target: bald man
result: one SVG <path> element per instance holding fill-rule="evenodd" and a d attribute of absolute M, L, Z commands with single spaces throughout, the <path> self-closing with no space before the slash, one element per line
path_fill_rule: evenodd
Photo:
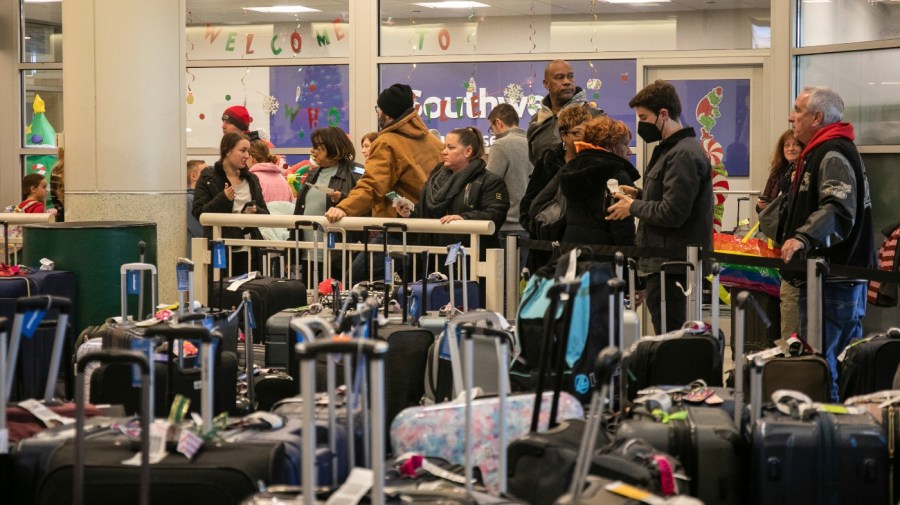
<path fill-rule="evenodd" d="M 537 114 L 532 116 L 527 132 L 530 162 L 535 163 L 545 150 L 559 145 L 561 141 L 557 127 L 556 117 L 559 112 L 567 107 L 576 106 L 591 107 L 592 116 L 597 116 L 603 114 L 602 110 L 594 108 L 586 99 L 582 88 L 576 86 L 574 73 L 570 64 L 563 60 L 553 60 L 545 67 L 543 83 L 548 93 L 541 102 L 541 109 Z"/>

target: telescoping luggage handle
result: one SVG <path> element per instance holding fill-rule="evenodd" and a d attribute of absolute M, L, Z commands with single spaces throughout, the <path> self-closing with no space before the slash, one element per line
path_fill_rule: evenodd
<path fill-rule="evenodd" d="M 341 273 L 341 285 L 346 289 L 353 285 L 352 272 L 350 273 L 349 284 L 347 277 L 348 273 L 347 264 L 347 257 L 350 255 L 347 247 L 347 232 L 345 228 L 334 226 L 325 227 L 325 252 L 326 250 L 324 265 L 326 271 L 324 275 L 330 278 L 333 271 L 331 263 L 331 249 L 335 248 L 332 239 L 334 232 L 341 236 L 341 263 L 340 267 Z"/>
<path fill-rule="evenodd" d="M 465 478 L 467 495 L 471 495 L 473 491 L 474 467 L 473 449 L 474 439 L 473 433 L 474 427 L 472 406 L 474 387 L 474 336 L 496 337 L 499 341 L 498 392 L 499 406 L 497 428 L 498 426 L 498 444 L 497 451 L 498 457 L 499 495 L 504 495 L 507 490 L 507 455 L 508 437 L 506 429 L 507 403 L 509 373 L 508 369 L 509 357 L 508 334 L 501 330 L 491 328 L 463 327 L 464 342 L 465 380 L 466 389 L 465 402 Z"/>
<path fill-rule="evenodd" d="M 824 295 L 824 279 L 829 273 L 828 263 L 822 258 L 807 258 L 807 323 L 806 342 L 817 352 L 824 353 L 823 341 L 824 321 L 823 301 Z"/>
<path fill-rule="evenodd" d="M 449 316 L 456 312 L 455 297 L 455 278 L 454 273 L 456 258 L 453 254 L 452 250 L 457 249 L 457 255 L 461 260 L 461 268 L 462 300 L 463 312 L 468 312 L 468 302 L 467 287 L 468 279 L 466 249 L 464 245 L 458 244 L 447 245 L 448 254 L 448 258 L 447 262 L 448 268 L 449 301 L 451 310 Z M 426 286 L 423 285 L 423 292 Z"/>
<path fill-rule="evenodd" d="M 388 267 L 390 260 L 388 256 L 388 234 L 391 229 L 396 229 L 400 230 L 402 239 L 402 250 L 405 255 L 408 251 L 407 238 L 408 227 L 405 223 L 387 222 L 380 225 L 372 225 L 363 227 L 364 240 L 363 244 L 364 252 L 365 269 L 369 274 L 371 281 L 372 273 L 371 260 L 368 249 L 369 237 L 369 232 L 380 232 L 382 233 L 385 268 L 384 278 L 386 286 L 392 287 L 393 277 Z"/>
<path fill-rule="evenodd" d="M 46 295 L 40 296 L 17 298 L 10 339 L 7 359 L 3 360 L 5 367 L 5 383 L 2 392 L 5 402 L 9 402 L 12 386 L 14 380 L 20 346 L 23 335 L 28 337 L 32 336 L 40 324 L 46 312 L 54 309 L 59 312 L 54 338 L 50 364 L 43 398 L 45 402 L 52 401 L 60 367 L 68 322 L 73 306 L 69 298 Z"/>
<path fill-rule="evenodd" d="M 88 364 L 94 361 L 109 364 L 132 364 L 138 367 L 142 376 L 141 399 L 142 403 L 141 420 L 141 440 L 139 498 L 139 505 L 150 505 L 150 467 L 149 463 L 151 422 L 152 418 L 152 394 L 153 388 L 150 373 L 151 367 L 145 355 L 135 351 L 111 350 L 89 353 L 83 356 L 76 362 L 76 414 L 74 447 L 75 453 L 75 460 L 73 480 L 73 504 L 78 505 L 84 504 L 85 470 L 85 382 L 82 377 Z"/>
<path fill-rule="evenodd" d="M 598 380 L 596 389 L 592 396 L 586 425 L 583 432 L 569 491 L 572 498 L 569 503 L 578 504 L 590 466 L 603 416 L 603 406 L 604 400 L 608 395 L 608 388 L 622 355 L 618 349 L 610 346 L 603 349 L 598 355 L 595 366 Z"/>
<path fill-rule="evenodd" d="M 178 293 L 178 314 L 179 318 L 183 318 L 185 314 L 193 314 L 194 286 L 194 263 L 190 259 L 182 257 L 177 259 L 176 264 L 176 285 Z M 185 293 L 188 298 L 185 303 Z"/>
<path fill-rule="evenodd" d="M 684 292 L 685 296 L 689 298 L 694 288 L 692 281 L 695 265 L 688 261 L 669 261 L 661 264 L 660 269 L 660 283 L 661 325 L 661 329 L 660 333 L 663 334 L 667 332 L 666 323 L 666 316 L 667 312 L 666 303 L 666 270 L 678 267 L 684 267 L 688 269 L 688 274 L 686 277 L 688 283 L 688 287 Z M 685 316 L 686 320 L 691 320 L 690 303 L 686 303 L 686 311 Z"/>
<path fill-rule="evenodd" d="M 334 399 L 336 388 L 336 367 L 334 361 L 329 358 L 326 362 L 326 390 L 330 400 L 327 405 L 328 427 L 328 443 L 332 460 L 332 482 L 338 482 L 337 426 L 337 418 L 336 403 Z M 300 318 L 292 319 L 289 324 L 291 329 L 297 336 L 297 343 L 314 341 L 316 337 L 315 330 L 322 330 L 322 340 L 329 341 L 333 339 L 335 334 L 332 324 L 327 320 L 319 316 L 309 316 Z M 352 405 L 350 401 L 346 402 L 347 427 L 347 433 L 354 433 L 354 414 Z M 344 381 L 348 388 L 348 401 L 352 392 L 352 366 L 344 365 Z M 349 461 L 355 461 L 355 444 L 347 444 Z M 368 420 L 364 413 L 364 429 L 368 429 Z M 345 363 L 351 363 L 351 358 L 348 354 L 345 358 Z"/>
<path fill-rule="evenodd" d="M 371 497 L 373 505 L 381 505 L 385 504 L 384 487 L 385 422 L 384 399 L 384 358 L 388 350 L 387 342 L 358 339 L 351 339 L 346 341 L 324 340 L 298 343 L 295 348 L 301 367 L 301 384 L 304 410 L 302 460 L 302 483 L 305 489 L 304 496 L 304 505 L 315 505 L 316 470 L 315 459 L 315 361 L 318 354 L 364 354 L 369 360 L 369 379 L 372 395 L 371 464 L 373 472 L 373 489 Z"/>
<path fill-rule="evenodd" d="M 462 360 L 460 354 L 458 341 L 456 337 L 459 333 L 459 327 L 467 323 L 474 323 L 485 322 L 495 328 L 501 328 L 501 321 L 496 313 L 489 311 L 476 311 L 474 312 L 467 312 L 450 317 L 447 322 L 445 338 L 449 338 L 447 342 L 450 355 L 451 367 L 453 382 L 453 397 L 458 396 L 464 389 L 463 367 L 461 366 Z M 509 386 L 508 374 L 503 385 Z"/>
<path fill-rule="evenodd" d="M 324 226 L 316 221 L 304 220 L 299 220 L 295 222 L 295 267 L 298 277 L 300 270 L 300 256 L 299 251 L 300 233 L 301 229 L 311 229 L 313 232 L 313 250 L 311 255 L 313 258 L 311 262 L 313 271 L 312 281 L 313 295 L 313 302 L 318 304 L 319 300 L 318 287 L 319 277 L 317 253 L 319 249 L 319 237 L 318 233 L 321 232 L 324 237 L 325 231 Z"/>
<path fill-rule="evenodd" d="M 9 454 L 9 435 L 6 411 L 7 403 L 5 392 L 6 390 L 6 375 L 0 372 L 0 455 L 4 455 Z M 8 322 L 6 318 L 0 316 L 0 365 L 7 363 L 7 350 Z"/>
<path fill-rule="evenodd" d="M 544 331 L 545 337 L 543 342 L 534 404 L 532 413 L 531 432 L 538 432 L 543 390 L 546 379 L 551 366 L 551 352 L 554 345 L 554 340 L 557 347 L 557 360 L 555 366 L 556 374 L 548 428 L 556 427 L 556 421 L 559 397 L 562 389 L 562 374 L 565 363 L 565 350 L 568 344 L 568 329 L 571 324 L 575 294 L 581 286 L 580 280 L 559 282 L 550 287 L 547 294 L 550 300 L 550 304 L 544 316 Z M 562 324 L 563 332 L 554 339 L 555 315 L 560 304 L 563 305 Z"/>
<path fill-rule="evenodd" d="M 741 426 L 740 406 L 744 396 L 743 371 L 743 348 L 745 337 L 745 316 L 747 304 L 750 304 L 760 317 L 765 327 L 768 328 L 771 324 L 767 316 L 753 296 L 749 291 L 742 291 L 738 294 L 737 303 L 737 309 L 735 313 L 735 345 L 740 351 L 741 355 L 735 358 L 740 360 L 736 363 L 735 374 L 735 392 L 734 396 L 735 410 L 735 423 L 739 430 Z M 755 425 L 761 414 L 763 391 L 763 371 L 766 361 L 760 356 L 756 356 L 750 363 L 751 376 L 750 397 L 750 418 L 751 426 Z"/>
<path fill-rule="evenodd" d="M 151 271 L 151 310 L 155 310 L 157 303 L 157 295 L 158 275 L 156 266 L 148 263 L 127 263 L 120 266 L 121 280 L 121 323 L 127 323 L 127 297 L 129 293 L 133 293 L 143 294 L 142 272 L 147 271 Z M 143 307 L 139 305 L 137 311 L 137 320 L 143 320 Z M 138 304 L 142 304 L 142 299 L 140 299 Z"/>
<path fill-rule="evenodd" d="M 624 354 L 624 306 L 623 293 L 625 285 L 619 274 L 616 278 L 607 280 L 609 301 L 608 302 L 609 310 L 608 333 L 610 346 L 618 348 Z M 614 371 L 608 379 L 607 392 L 608 400 L 611 410 L 615 400 L 615 392 L 613 380 Z M 619 376 L 620 388 L 622 399 L 621 406 L 624 414 L 625 400 L 627 396 L 625 393 L 626 381 L 623 373 L 620 372 Z M 620 255 L 624 259 L 621 253 L 616 252 L 616 264 L 620 264 Z"/>
<path fill-rule="evenodd" d="M 171 358 L 175 339 L 197 340 L 201 342 L 200 356 L 201 362 L 201 414 L 203 422 L 203 431 L 211 430 L 213 415 L 214 365 L 213 338 L 221 338 L 218 334 L 211 333 L 209 329 L 204 326 L 179 324 L 170 326 L 158 325 L 148 327 L 145 332 L 145 337 L 149 339 L 155 336 L 163 337 L 169 344 L 170 359 L 167 358 L 166 401 L 171 400 L 170 382 L 173 372 L 174 363 Z"/>

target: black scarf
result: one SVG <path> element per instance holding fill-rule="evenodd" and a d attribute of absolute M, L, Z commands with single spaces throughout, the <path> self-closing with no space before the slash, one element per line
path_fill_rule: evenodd
<path fill-rule="evenodd" d="M 471 179 L 472 175 L 485 167 L 485 162 L 480 158 L 470 161 L 467 166 L 455 173 L 443 166 L 436 168 L 432 176 L 426 184 L 424 189 L 423 198 L 424 207 L 429 209 L 429 214 L 433 216 L 438 215 L 443 216 L 453 199 L 463 188 L 467 182 Z"/>

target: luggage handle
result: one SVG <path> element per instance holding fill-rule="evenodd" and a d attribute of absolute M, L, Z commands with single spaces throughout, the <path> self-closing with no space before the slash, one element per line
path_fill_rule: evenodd
<path fill-rule="evenodd" d="M 43 399 L 47 402 L 53 401 L 60 366 L 69 318 L 73 308 L 72 302 L 68 298 L 49 295 L 26 297 L 17 299 L 8 349 L 8 357 L 0 363 L 6 366 L 4 387 L 0 389 L 4 401 L 8 403 L 11 395 L 12 385 L 14 381 L 26 313 L 33 310 L 48 310 L 55 309 L 59 312 L 54 335 L 53 344 Z"/>
<path fill-rule="evenodd" d="M 6 393 L 6 378 L 5 374 L 0 373 L 0 456 L 9 454 L 9 437 L 6 406 L 7 407 Z M 7 361 L 8 320 L 4 317 L 0 317 L 0 364 L 5 364 Z"/>
<path fill-rule="evenodd" d="M 743 405 L 745 393 L 744 374 L 744 355 L 746 316 L 747 305 L 749 304 L 760 317 L 765 327 L 770 327 L 771 323 L 759 304 L 749 291 L 743 290 L 737 294 L 736 309 L 734 316 L 735 322 L 735 368 L 734 377 L 735 381 L 734 400 L 735 409 L 734 414 L 734 421 L 737 429 L 741 430 L 743 408 L 737 408 Z M 755 396 L 757 387 L 755 374 L 751 394 Z M 759 394 L 762 395 L 762 378 L 760 373 Z M 714 267 L 719 265 L 714 263 Z"/>
<path fill-rule="evenodd" d="M 185 306 L 187 307 L 187 314 L 193 314 L 194 312 L 193 304 L 194 296 L 194 263 L 190 259 L 182 257 L 177 259 L 176 264 L 176 278 L 179 269 L 183 268 L 187 270 L 188 274 L 187 300 L 187 304 L 185 304 L 184 296 L 184 292 L 179 289 L 178 292 L 179 301 L 178 308 L 178 318 L 182 320 L 185 315 Z"/>
<path fill-rule="evenodd" d="M 562 372 L 565 362 L 565 352 L 568 342 L 568 331 L 571 321 L 575 296 L 581 284 L 580 280 L 571 282 L 557 282 L 548 289 L 547 296 L 552 300 L 544 316 L 544 333 L 545 337 L 543 342 L 534 407 L 532 413 L 531 432 L 538 432 L 545 378 L 550 369 L 550 360 L 552 348 L 554 344 L 554 332 L 553 327 L 556 320 L 556 313 L 560 304 L 563 303 L 563 333 L 558 336 L 556 344 L 561 351 L 556 364 L 556 374 L 553 392 L 553 401 L 557 406 L 562 386 Z M 548 428 L 553 428 L 556 424 L 555 410 L 551 407 L 551 413 L 548 423 Z"/>
<path fill-rule="evenodd" d="M 751 426 L 755 426 L 760 419 L 762 414 L 763 380 L 763 370 L 765 366 L 765 362 L 762 357 L 756 356 L 751 363 Z M 735 409 L 738 410 L 739 405 L 735 402 Z"/>
<path fill-rule="evenodd" d="M 184 340 L 200 340 L 201 380 L 201 415 L 203 423 L 202 430 L 212 430 L 213 409 L 213 398 L 215 369 L 215 361 L 212 346 L 213 339 L 222 339 L 218 332 L 211 332 L 206 326 L 177 324 L 169 326 L 159 325 L 147 328 L 144 335 L 146 339 L 156 336 L 163 337 L 168 344 L 166 364 L 167 372 L 165 382 L 165 392 L 166 406 L 174 397 L 171 383 L 174 373 L 174 339 L 182 339 L 182 347 Z"/>
<path fill-rule="evenodd" d="M 507 492 L 508 465 L 507 456 L 508 437 L 506 428 L 508 385 L 509 373 L 508 369 L 509 343 L 508 334 L 497 329 L 489 328 L 463 327 L 463 332 L 465 355 L 465 377 L 466 381 L 465 408 L 465 485 L 467 494 L 471 496 L 473 491 L 474 469 L 473 446 L 474 439 L 473 432 L 474 423 L 473 418 L 474 370 L 474 336 L 476 335 L 499 339 L 498 393 L 499 403 L 498 424 L 498 473 L 500 480 L 498 488 L 501 497 Z"/>
<path fill-rule="evenodd" d="M 595 364 L 595 368 L 598 379 L 596 389 L 592 396 L 589 413 L 582 437 L 569 492 L 572 497 L 571 503 L 578 503 L 588 472 L 593 453 L 596 448 L 596 442 L 602 420 L 603 406 L 603 400 L 608 394 L 608 389 L 615 371 L 621 359 L 622 353 L 614 347 L 605 347 L 598 355 Z"/>
<path fill-rule="evenodd" d="M 824 279 L 830 272 L 828 264 L 823 258 L 807 257 L 807 323 L 806 342 L 816 352 L 824 352 L 823 342 L 824 316 L 823 304 L 824 292 Z"/>
<path fill-rule="evenodd" d="M 313 247 L 312 254 L 313 258 L 311 262 L 313 271 L 312 283 L 313 293 L 313 303 L 319 303 L 318 285 L 319 281 L 318 260 L 317 255 L 319 247 L 318 233 L 322 233 L 324 238 L 325 229 L 323 225 L 317 221 L 303 220 L 299 220 L 295 222 L 295 259 L 298 275 L 300 270 L 300 256 L 298 248 L 300 235 L 300 230 L 308 228 L 313 231 Z"/>
<path fill-rule="evenodd" d="M 157 306 L 157 293 L 158 275 L 156 266 L 148 263 L 138 262 L 140 263 L 128 263 L 121 265 L 120 269 L 121 279 L 121 323 L 127 323 L 127 275 L 129 271 L 137 271 L 142 272 L 147 271 L 151 271 L 151 306 L 153 311 Z M 140 282 L 140 288 L 139 305 L 137 311 L 138 320 L 142 320 L 142 309 L 144 283 Z M 143 279 L 143 275 L 141 275 L 141 282 Z"/>
<path fill-rule="evenodd" d="M 608 333 L 611 347 L 615 347 L 617 342 L 620 353 L 624 353 L 624 311 L 623 294 L 625 283 L 620 277 L 607 280 L 609 303 L 609 310 Z M 614 386 L 612 378 L 612 373 L 606 380 L 607 384 L 607 393 L 610 409 L 611 411 L 614 404 L 615 396 Z M 627 397 L 625 393 L 625 389 L 627 385 L 624 379 L 624 374 L 620 372 L 619 382 L 622 395 L 622 399 L 620 407 L 623 417 L 625 412 L 625 404 Z"/>
<path fill-rule="evenodd" d="M 661 330 L 660 334 L 664 334 L 667 332 L 666 323 L 667 315 L 666 304 L 666 270 L 670 268 L 681 267 L 686 267 L 688 271 L 693 272 L 695 268 L 694 264 L 688 261 L 670 261 L 664 262 L 660 265 L 660 282 L 661 326 Z M 683 293 L 687 298 L 691 294 L 693 287 L 691 280 L 692 275 L 686 275 L 688 286 L 686 290 L 682 288 Z M 688 310 L 691 304 L 687 303 Z"/>
<path fill-rule="evenodd" d="M 388 349 L 388 343 L 380 341 L 356 339 L 337 341 L 328 338 L 315 341 L 298 343 L 295 347 L 295 351 L 300 361 L 303 407 L 301 484 L 306 488 L 303 497 L 305 505 L 315 505 L 316 472 L 315 457 L 316 444 L 315 439 L 315 359 L 320 354 L 352 354 L 360 352 L 372 360 L 369 365 L 369 378 L 372 394 L 372 423 L 369 435 L 371 442 L 371 457 L 373 476 L 372 504 L 384 505 L 384 455 L 385 451 L 384 382 L 384 358 Z M 304 321 L 311 318 L 302 318 L 291 322 L 291 327 L 311 331 Z M 352 439 L 353 429 L 350 425 L 350 435 Z M 329 389 L 329 394 L 333 393 L 334 389 Z"/>
<path fill-rule="evenodd" d="M 85 383 L 83 375 L 88 364 L 96 361 L 109 364 L 135 364 L 140 370 L 142 381 L 141 443 L 140 460 L 139 505 L 149 505 L 150 501 L 150 436 L 152 417 L 152 394 L 153 390 L 151 368 L 146 356 L 136 351 L 112 350 L 91 353 L 82 356 L 76 363 L 75 381 L 76 385 L 75 390 L 76 414 L 74 448 L 75 456 L 75 463 L 73 471 L 73 504 L 78 505 L 84 504 L 85 458 Z"/>
<path fill-rule="evenodd" d="M 397 260 L 401 261 L 402 275 L 402 289 L 405 296 L 405 300 L 401 307 L 402 318 L 401 320 L 403 324 L 407 323 L 409 312 L 409 303 L 411 299 L 408 280 L 409 276 L 408 254 L 404 252 L 397 252 L 395 251 L 388 254 L 392 260 Z M 389 303 L 384 304 L 386 315 L 389 309 Z"/>
<path fill-rule="evenodd" d="M 349 286 L 352 286 L 352 276 L 348 285 L 346 276 L 348 271 L 346 267 L 347 263 L 348 250 L 347 247 L 347 232 L 345 228 L 334 226 L 329 226 L 324 229 L 325 235 L 325 242 L 328 243 L 328 235 L 332 233 L 338 233 L 341 237 L 341 284 L 344 289 L 349 289 Z M 329 278 L 333 270 L 331 267 L 331 255 L 330 252 L 326 255 L 327 259 L 327 271 Z M 328 250 L 327 244 L 325 249 Z"/>

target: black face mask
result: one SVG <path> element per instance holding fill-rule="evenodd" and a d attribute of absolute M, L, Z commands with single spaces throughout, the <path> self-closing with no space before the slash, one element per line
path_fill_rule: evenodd
<path fill-rule="evenodd" d="M 662 139 L 662 132 L 656 127 L 655 123 L 640 121 L 638 124 L 638 135 L 647 143 L 651 143 L 659 141 Z"/>

